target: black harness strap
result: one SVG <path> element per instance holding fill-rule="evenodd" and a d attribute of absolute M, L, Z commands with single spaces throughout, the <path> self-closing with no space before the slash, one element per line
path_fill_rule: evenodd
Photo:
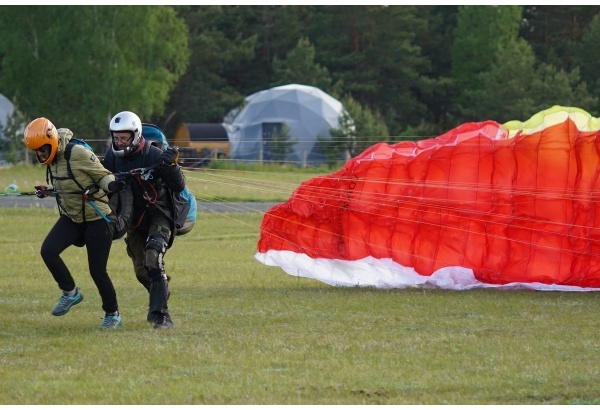
<path fill-rule="evenodd" d="M 82 198 L 81 208 L 79 212 L 74 215 L 69 214 L 69 213 L 61 203 L 61 199 L 59 194 L 55 194 L 58 205 L 66 215 L 73 216 L 83 213 L 83 218 L 85 223 L 85 212 L 83 212 L 85 208 L 85 201 L 94 198 L 89 195 L 89 190 L 97 184 L 94 183 L 87 187 L 83 187 L 75 177 L 72 171 L 70 163 L 71 152 L 75 144 L 70 142 L 69 142 L 65 148 L 64 157 L 67 162 L 67 177 L 55 177 L 52 173 L 50 165 L 47 166 L 46 179 L 47 183 L 54 186 L 54 180 L 73 180 L 77 186 L 81 189 L 80 193 Z M 109 202 L 107 201 L 99 200 L 103 202 Z M 72 192 L 76 194 L 80 192 Z"/>

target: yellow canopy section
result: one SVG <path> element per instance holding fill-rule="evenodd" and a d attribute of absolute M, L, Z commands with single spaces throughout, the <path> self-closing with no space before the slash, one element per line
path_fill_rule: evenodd
<path fill-rule="evenodd" d="M 565 122 L 567 118 L 570 118 L 580 131 L 596 131 L 600 130 L 600 119 L 591 116 L 588 112 L 576 107 L 568 107 L 556 105 L 534 115 L 528 120 L 524 122 L 513 120 L 505 123 L 501 126 L 508 130 L 510 139 L 519 133 L 530 134 L 537 132 L 554 125 Z"/>

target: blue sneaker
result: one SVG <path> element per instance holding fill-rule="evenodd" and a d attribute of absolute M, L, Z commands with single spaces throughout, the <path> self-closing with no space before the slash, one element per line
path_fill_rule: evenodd
<path fill-rule="evenodd" d="M 102 323 L 99 328 L 102 329 L 111 329 L 116 328 L 120 326 L 122 322 L 122 320 L 118 312 L 116 314 L 114 313 L 107 313 L 104 318 Z"/>
<path fill-rule="evenodd" d="M 58 304 L 54 308 L 51 313 L 55 316 L 61 316 L 65 314 L 69 311 L 71 307 L 79 303 L 83 300 L 83 295 L 77 287 L 76 290 L 76 294 L 70 297 L 67 292 L 63 291 L 63 295 L 60 298 Z"/>

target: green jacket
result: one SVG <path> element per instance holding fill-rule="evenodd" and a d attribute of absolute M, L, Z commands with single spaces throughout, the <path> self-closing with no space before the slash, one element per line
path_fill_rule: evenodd
<path fill-rule="evenodd" d="M 59 140 L 58 149 L 54 160 L 49 166 L 52 187 L 56 190 L 56 197 L 60 215 L 65 215 L 75 222 L 93 221 L 103 218 L 90 203 L 89 200 L 84 200 L 81 189 L 74 180 L 68 177 L 67 161 L 64 157 L 65 148 L 73 136 L 73 132 L 65 128 L 58 129 Z M 70 162 L 71 170 L 74 177 L 81 186 L 89 189 L 89 196 L 100 200 L 94 200 L 95 205 L 106 215 L 110 214 L 111 210 L 106 202 L 109 183 L 115 180 L 114 175 L 103 166 L 96 155 L 80 145 L 74 144 L 71 151 Z"/>

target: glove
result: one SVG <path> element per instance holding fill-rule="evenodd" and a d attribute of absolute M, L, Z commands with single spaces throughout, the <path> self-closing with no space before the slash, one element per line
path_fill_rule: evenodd
<path fill-rule="evenodd" d="M 116 181 L 111 181 L 108 185 L 108 190 L 113 193 L 117 193 L 122 191 L 125 187 L 126 183 L 122 180 L 114 180 Z"/>
<path fill-rule="evenodd" d="M 36 190 L 36 196 L 39 198 L 46 198 L 49 194 L 50 191 L 48 187 L 46 186 L 36 186 L 34 187 Z"/>
<path fill-rule="evenodd" d="M 171 166 L 172 165 L 176 165 L 178 158 L 178 151 L 177 147 L 173 147 L 171 146 L 166 149 L 161 155 L 159 159 L 159 163 L 164 164 Z"/>

